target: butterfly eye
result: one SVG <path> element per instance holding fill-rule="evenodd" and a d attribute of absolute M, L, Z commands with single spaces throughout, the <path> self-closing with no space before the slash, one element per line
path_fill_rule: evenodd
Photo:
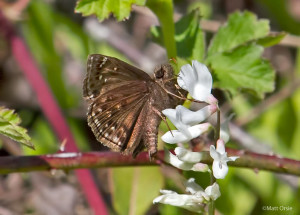
<path fill-rule="evenodd" d="M 155 77 L 156 79 L 160 79 L 163 78 L 164 74 L 164 71 L 162 67 L 159 68 L 159 69 L 155 71 Z"/>

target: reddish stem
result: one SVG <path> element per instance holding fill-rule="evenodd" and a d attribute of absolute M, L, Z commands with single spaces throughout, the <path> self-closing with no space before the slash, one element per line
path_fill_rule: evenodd
<path fill-rule="evenodd" d="M 147 152 L 140 153 L 135 159 L 130 156 L 124 156 L 119 153 L 113 152 L 99 152 L 77 153 L 65 153 L 36 156 L 14 156 L 0 157 L 0 174 L 4 174 L 16 172 L 20 172 L 39 171 L 55 169 L 69 170 L 74 169 L 108 167 L 135 166 L 140 166 L 161 165 L 164 155 L 164 151 L 159 151 L 157 155 L 158 159 L 150 161 Z M 300 175 L 300 161 L 284 158 L 280 158 L 275 155 L 267 155 L 249 152 L 243 150 L 227 149 L 228 156 L 239 156 L 241 157 L 234 162 L 229 162 L 228 165 L 232 166 L 271 171 L 278 173 L 283 173 L 295 175 Z M 211 164 L 213 161 L 208 152 L 204 152 L 203 157 L 201 161 L 202 163 Z"/>
<path fill-rule="evenodd" d="M 47 84 L 40 72 L 30 52 L 23 41 L 15 32 L 13 27 L 6 19 L 0 11 L 0 28 L 7 40 L 10 44 L 12 51 L 17 63 L 21 69 L 24 73 L 28 81 L 34 90 L 37 96 L 37 98 L 46 117 L 51 124 L 60 141 L 67 140 L 66 151 L 71 152 L 78 152 L 77 146 L 70 130 L 62 114 L 60 109 L 53 96 L 50 89 Z M 77 170 L 76 175 L 86 196 L 87 200 L 94 211 L 94 214 L 108 214 L 106 206 L 103 199 L 98 191 L 97 187 L 89 170 Z"/>

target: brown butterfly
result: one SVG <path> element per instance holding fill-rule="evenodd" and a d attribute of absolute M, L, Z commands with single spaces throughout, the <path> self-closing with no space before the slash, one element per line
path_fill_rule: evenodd
<path fill-rule="evenodd" d="M 88 101 L 89 105 L 87 116 L 88 118 L 88 124 L 91 128 L 98 141 L 115 151 L 121 152 L 125 154 L 132 154 L 134 157 L 146 147 L 151 158 L 157 153 L 157 139 L 158 127 L 162 118 L 161 112 L 163 109 L 175 107 L 181 100 L 177 97 L 183 94 L 176 84 L 176 80 L 173 77 L 173 70 L 170 64 L 162 65 L 156 68 L 154 72 L 154 78 L 152 78 L 145 72 L 118 59 L 111 57 L 98 54 L 93 54 L 88 56 L 87 67 L 87 72 L 83 87 L 83 96 Z"/>

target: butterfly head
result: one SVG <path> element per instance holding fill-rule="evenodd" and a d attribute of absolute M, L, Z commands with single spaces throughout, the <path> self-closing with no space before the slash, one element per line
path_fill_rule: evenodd
<path fill-rule="evenodd" d="M 173 78 L 173 74 L 174 74 L 172 66 L 168 64 L 164 64 L 166 65 L 162 65 L 155 68 L 154 73 L 154 77 L 156 81 L 162 81 L 164 82 L 165 80 L 169 80 Z"/>

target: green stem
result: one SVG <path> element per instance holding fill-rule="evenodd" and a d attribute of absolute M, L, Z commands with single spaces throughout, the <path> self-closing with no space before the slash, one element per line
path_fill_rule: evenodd
<path fill-rule="evenodd" d="M 215 207 L 214 201 L 211 201 L 208 206 L 208 214 L 210 215 L 214 215 Z"/>
<path fill-rule="evenodd" d="M 167 54 L 169 59 L 174 58 L 176 58 L 177 54 L 176 48 L 175 37 L 175 27 L 173 19 L 173 4 L 172 0 L 148 0 L 146 4 L 156 15 L 159 19 L 162 30 L 164 45 L 167 51 Z"/>
<path fill-rule="evenodd" d="M 208 214 L 210 215 L 214 215 L 215 209 L 215 205 L 213 200 L 209 203 L 208 208 Z M 210 174 L 210 184 L 213 185 L 216 181 L 215 177 L 213 175 L 211 171 Z"/>
<path fill-rule="evenodd" d="M 220 120 L 220 111 L 218 108 L 217 115 L 217 124 L 215 130 L 215 136 L 214 134 L 215 138 L 215 143 L 216 145 L 216 141 L 220 138 L 220 131 L 221 127 L 220 123 L 221 125 Z"/>

